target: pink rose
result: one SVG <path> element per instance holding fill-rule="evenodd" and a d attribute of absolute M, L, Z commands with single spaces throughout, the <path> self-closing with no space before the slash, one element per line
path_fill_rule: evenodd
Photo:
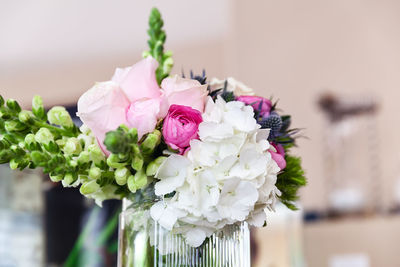
<path fill-rule="evenodd" d="M 174 104 L 179 105 L 189 106 L 201 112 L 205 111 L 204 110 L 205 103 L 207 96 L 207 85 L 202 85 L 196 80 L 182 78 L 177 75 L 163 79 L 161 86 L 168 100 L 169 106 Z"/>
<path fill-rule="evenodd" d="M 155 59 L 151 57 L 147 57 L 134 65 L 123 69 L 117 68 L 111 81 L 118 83 L 130 101 L 131 102 L 145 98 L 150 98 L 152 99 L 160 97 L 161 93 L 160 89 L 156 80 L 155 72 L 158 67 L 158 63 Z"/>
<path fill-rule="evenodd" d="M 98 83 L 92 88 L 81 96 L 78 102 L 78 115 L 84 124 L 89 127 L 97 139 L 101 147 L 105 151 L 103 143 L 106 132 L 114 130 L 122 124 L 138 129 L 139 137 L 154 130 L 157 120 L 165 116 L 167 109 L 167 103 L 165 98 L 159 88 L 155 76 L 155 72 L 158 66 L 157 61 L 150 56 L 130 67 L 123 69 L 116 69 L 115 73 L 111 81 Z"/>
<path fill-rule="evenodd" d="M 155 72 L 158 67 L 158 62 L 150 56 L 130 67 L 122 69 L 117 68 L 111 81 L 99 83 L 82 95 L 78 102 L 78 115 L 86 126 L 90 128 L 105 152 L 108 153 L 104 148 L 103 142 L 106 132 L 114 130 L 122 124 L 126 124 L 128 127 L 137 128 L 140 138 L 145 134 L 153 131 L 156 127 L 157 121 L 165 117 L 169 107 L 172 104 L 191 106 L 201 112 L 203 111 L 207 94 L 207 85 L 201 85 L 197 80 L 184 79 L 177 77 L 167 78 L 162 81 L 163 88 L 161 90 L 158 85 Z"/>
<path fill-rule="evenodd" d="M 190 144 L 190 140 L 198 138 L 198 129 L 199 125 L 202 121 L 202 117 L 199 111 L 187 106 L 177 105 L 174 104 L 169 107 L 168 113 L 164 121 L 163 128 L 162 130 L 164 139 L 167 145 L 173 149 L 178 150 L 182 155 L 187 148 L 188 148 Z"/>
<path fill-rule="evenodd" d="M 260 110 L 260 114 L 262 117 L 267 116 L 269 115 L 272 105 L 271 101 L 268 99 L 262 97 L 254 96 L 240 96 L 236 98 L 236 100 L 252 106 L 254 110 Z M 260 102 L 261 104 L 261 111 L 260 108 Z"/>
<path fill-rule="evenodd" d="M 277 164 L 281 170 L 285 169 L 286 165 L 285 156 L 285 152 L 283 147 L 281 144 L 277 144 L 271 143 L 271 145 L 275 148 L 276 152 L 272 150 L 269 150 L 270 153 L 272 158 Z"/>
<path fill-rule="evenodd" d="M 117 83 L 110 81 L 106 82 L 101 82 L 96 84 L 83 95 L 79 98 L 77 105 L 78 110 L 77 114 L 85 125 L 90 128 L 97 139 L 103 151 L 106 151 L 103 142 L 106 133 L 109 131 L 115 130 L 119 125 L 127 123 L 126 116 L 126 110 L 130 103 L 128 99 Z"/>

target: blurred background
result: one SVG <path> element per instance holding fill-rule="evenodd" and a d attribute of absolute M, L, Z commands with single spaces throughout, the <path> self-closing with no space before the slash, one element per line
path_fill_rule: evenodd
<path fill-rule="evenodd" d="M 34 94 L 42 95 L 46 106 L 61 105 L 69 106 L 73 115 L 78 97 L 96 82 L 110 79 L 116 67 L 129 66 L 139 60 L 146 45 L 147 18 L 152 6 L 158 6 L 164 18 L 167 35 L 167 49 L 173 50 L 175 63 L 173 74 L 192 70 L 199 73 L 205 68 L 208 77 L 224 78 L 232 76 L 253 88 L 257 94 L 278 99 L 280 108 L 293 116 L 294 127 L 304 128 L 303 134 L 308 137 L 300 139 L 295 153 L 302 156 L 309 184 L 301 191 L 300 210 L 292 213 L 280 206 L 265 228 L 253 231 L 254 266 L 265 267 L 297 266 L 330 267 L 400 266 L 400 255 L 397 251 L 400 235 L 400 141 L 397 137 L 400 132 L 399 104 L 400 94 L 400 2 L 395 0 L 286 0 L 274 1 L 270 0 L 136 1 L 77 0 L 63 1 L 42 0 L 32 1 L 1 0 L 0 5 L 0 93 L 6 98 L 16 98 L 27 109 Z M 66 262 L 72 266 L 115 266 L 117 202 L 107 202 L 103 211 L 82 198 L 76 190 L 60 190 L 59 186 L 46 181 L 39 173 L 11 173 L 7 167 L 0 167 L 0 267 L 23 266 L 58 266 Z M 102 255 L 95 259 L 92 255 Z"/>

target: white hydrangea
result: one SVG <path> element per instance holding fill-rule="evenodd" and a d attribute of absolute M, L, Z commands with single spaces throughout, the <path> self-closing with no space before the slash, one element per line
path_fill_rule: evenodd
<path fill-rule="evenodd" d="M 226 225 L 244 221 L 256 226 L 262 226 L 266 219 L 265 209 L 272 209 L 279 191 L 275 186 L 277 175 L 280 170 L 268 151 L 270 145 L 267 140 L 269 132 L 256 123 L 253 110 L 250 106 L 246 106 L 242 102 L 234 101 L 226 103 L 222 98 L 218 98 L 215 102 L 209 97 L 203 117 L 203 121 L 199 126 L 199 140 L 191 140 L 191 150 L 184 156 L 174 154 L 168 157 L 160 167 L 156 175 L 159 180 L 155 186 L 156 194 L 164 197 L 163 201 L 157 202 L 151 209 L 151 217 L 165 228 L 172 231 L 183 235 L 189 245 L 196 247 L 202 244 L 205 238 Z M 165 196 L 171 192 L 176 192 L 172 197 Z"/>

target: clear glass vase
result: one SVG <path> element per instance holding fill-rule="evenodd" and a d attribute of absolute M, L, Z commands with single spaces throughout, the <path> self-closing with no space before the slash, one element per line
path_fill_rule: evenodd
<path fill-rule="evenodd" d="M 118 267 L 150 267 L 169 266 L 173 267 L 194 266 L 209 266 L 250 267 L 250 232 L 247 223 L 243 223 L 227 226 L 206 239 L 202 245 L 196 248 L 190 246 L 186 244 L 184 239 L 181 235 L 173 234 L 151 219 L 148 207 L 130 207 L 125 200 L 120 217 L 118 261 Z"/>

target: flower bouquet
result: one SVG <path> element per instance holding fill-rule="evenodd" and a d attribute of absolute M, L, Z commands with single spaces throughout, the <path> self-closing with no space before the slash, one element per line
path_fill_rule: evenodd
<path fill-rule="evenodd" d="M 152 9 L 149 21 L 149 50 L 143 53 L 144 59 L 130 67 L 116 70 L 110 81 L 96 83 L 92 88 L 82 95 L 78 102 L 78 116 L 84 124 L 78 129 L 64 107 L 56 106 L 46 112 L 40 97 L 36 95 L 32 102 L 32 110 L 22 110 L 15 100 L 0 98 L 0 163 L 8 163 L 12 169 L 43 168 L 53 182 L 61 182 L 64 187 L 79 187 L 80 192 L 100 205 L 105 199 L 124 199 L 124 209 L 120 218 L 120 235 L 119 266 L 226 266 L 249 266 L 249 236 L 248 225 L 260 227 L 266 224 L 267 212 L 274 209 L 274 205 L 278 200 L 291 209 L 295 209 L 298 188 L 306 184 L 299 158 L 290 155 L 289 150 L 295 143 L 297 129 L 290 129 L 291 116 L 278 114 L 276 106 L 271 100 L 254 95 L 253 90 L 231 78 L 223 80 L 213 79 L 208 83 L 204 70 L 202 75 L 169 75 L 173 65 L 172 52 L 163 52 L 166 38 L 160 13 L 157 9 Z"/>

